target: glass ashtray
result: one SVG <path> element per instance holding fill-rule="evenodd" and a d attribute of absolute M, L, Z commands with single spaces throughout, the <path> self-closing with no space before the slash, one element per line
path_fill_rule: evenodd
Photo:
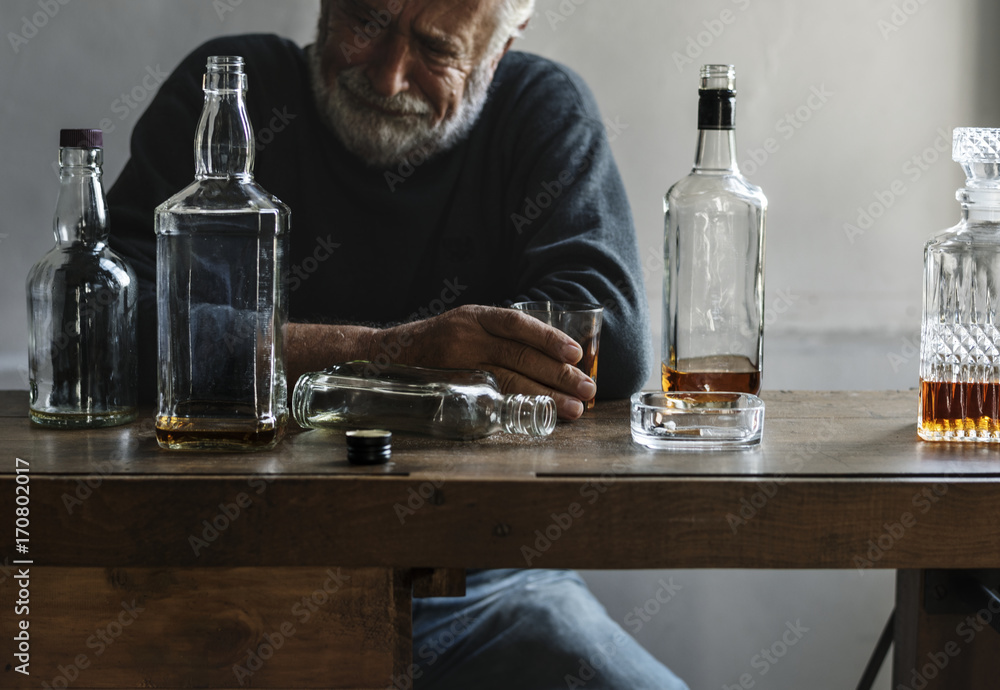
<path fill-rule="evenodd" d="M 722 392 L 681 392 L 641 391 L 631 396 L 630 417 L 632 439 L 636 442 L 653 449 L 692 451 L 697 450 L 718 450 L 747 448 L 760 445 L 764 419 L 764 402 L 756 396 L 744 393 Z"/>

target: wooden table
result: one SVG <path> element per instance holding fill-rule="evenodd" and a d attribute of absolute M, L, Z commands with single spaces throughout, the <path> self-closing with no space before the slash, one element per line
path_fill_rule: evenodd
<path fill-rule="evenodd" d="M 908 682 L 941 653 L 952 655 L 926 687 L 988 687 L 973 680 L 995 676 L 1000 643 L 988 628 L 969 641 L 955 632 L 967 615 L 927 613 L 922 586 L 925 569 L 1000 569 L 1000 448 L 919 442 L 916 436 L 916 392 L 768 392 L 764 444 L 754 451 L 705 453 L 652 452 L 630 442 L 626 401 L 601 403 L 581 421 L 561 424 L 549 439 L 529 440 L 502 435 L 470 444 L 396 436 L 392 464 L 369 469 L 350 466 L 341 436 L 326 431 L 294 432 L 273 452 L 239 455 L 175 454 L 157 449 L 149 419 L 124 428 L 74 432 L 47 431 L 28 424 L 25 393 L 0 392 L 0 518 L 4 525 L 3 556 L 30 559 L 30 614 L 12 615 L 21 592 L 15 565 L 1 573 L 3 687 L 62 687 L 61 678 L 73 687 L 303 687 L 380 688 L 405 686 L 410 662 L 410 596 L 461 593 L 466 567 L 677 568 L 881 568 L 898 570 L 895 683 Z M 22 556 L 13 552 L 17 465 L 30 467 L 30 551 Z M 17 673 L 10 646 L 22 619 L 30 622 L 30 678 Z"/>

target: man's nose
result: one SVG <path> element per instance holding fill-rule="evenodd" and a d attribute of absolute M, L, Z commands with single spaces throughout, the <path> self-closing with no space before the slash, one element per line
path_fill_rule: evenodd
<path fill-rule="evenodd" d="M 401 92 L 406 91 L 409 87 L 409 74 L 412 58 L 406 38 L 397 34 L 389 36 L 382 42 L 381 49 L 376 59 L 369 62 L 367 74 L 375 91 L 385 97 L 390 98 Z"/>

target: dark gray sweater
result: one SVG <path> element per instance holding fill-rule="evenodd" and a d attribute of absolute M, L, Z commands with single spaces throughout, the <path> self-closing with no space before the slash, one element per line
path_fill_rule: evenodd
<path fill-rule="evenodd" d="M 247 62 L 249 115 L 257 137 L 256 181 L 292 208 L 288 286 L 291 321 L 390 324 L 427 316 L 463 304 L 505 305 L 522 299 L 559 299 L 598 302 L 606 306 L 599 361 L 599 398 L 624 397 L 643 386 L 651 361 L 647 308 L 631 212 L 594 99 L 581 79 L 565 67 L 536 56 L 512 51 L 500 62 L 485 110 L 466 141 L 428 161 L 413 160 L 389 170 L 369 168 L 344 148 L 319 117 L 312 95 L 304 50 L 289 41 L 269 34 L 215 38 L 190 54 L 164 83 L 132 132 L 131 158 L 109 194 L 112 245 L 130 261 L 140 279 L 140 387 L 147 393 L 155 388 L 155 265 L 154 208 L 194 179 L 193 141 L 203 102 L 201 81 L 209 55 L 242 55 Z"/>

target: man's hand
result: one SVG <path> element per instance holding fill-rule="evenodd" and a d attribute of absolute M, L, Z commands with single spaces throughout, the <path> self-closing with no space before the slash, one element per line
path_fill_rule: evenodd
<path fill-rule="evenodd" d="M 583 357 L 581 347 L 568 336 L 536 319 L 511 309 L 466 305 L 431 318 L 384 329 L 350 326 L 290 324 L 286 336 L 289 382 L 293 383 L 302 373 L 323 369 L 336 362 L 360 358 L 380 363 L 387 360 L 396 363 L 429 367 L 479 369 L 489 371 L 496 376 L 503 392 L 508 394 L 549 395 L 554 398 L 560 418 L 575 419 L 585 410 L 581 401 L 592 398 L 596 390 L 594 381 L 573 365 Z"/>
<path fill-rule="evenodd" d="M 559 416 L 568 419 L 578 418 L 584 410 L 581 400 L 591 399 L 596 391 L 596 384 L 574 365 L 583 357 L 582 349 L 572 338 L 532 317 L 511 309 L 466 305 L 425 320 L 413 322 L 376 332 L 372 359 L 380 352 L 400 352 L 395 362 L 419 366 L 488 370 L 496 376 L 503 392 L 552 396 L 555 400 Z"/>

